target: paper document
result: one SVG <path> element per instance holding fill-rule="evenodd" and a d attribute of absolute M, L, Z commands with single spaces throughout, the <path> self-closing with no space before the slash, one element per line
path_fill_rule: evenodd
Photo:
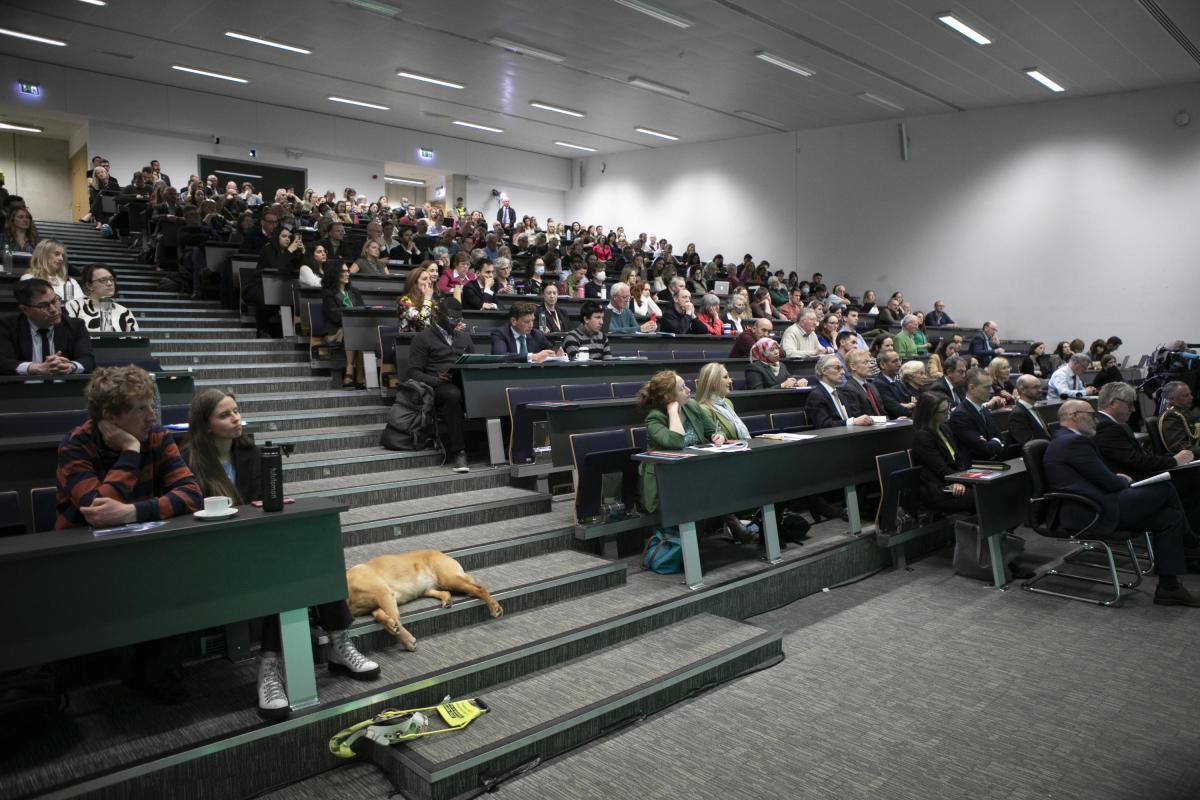
<path fill-rule="evenodd" d="M 815 435 L 790 432 L 780 432 L 778 433 L 772 433 L 760 434 L 755 438 L 783 441 L 801 441 L 817 437 Z"/>
<path fill-rule="evenodd" d="M 1130 484 L 1130 488 L 1137 488 L 1171 480 L 1171 475 L 1167 472 L 1161 472 L 1161 473 L 1139 481 Z"/>
<path fill-rule="evenodd" d="M 740 441 L 733 441 L 722 445 L 709 444 L 705 445 L 694 445 L 689 447 L 689 449 L 704 452 L 736 452 L 748 449 L 748 443 Z"/>

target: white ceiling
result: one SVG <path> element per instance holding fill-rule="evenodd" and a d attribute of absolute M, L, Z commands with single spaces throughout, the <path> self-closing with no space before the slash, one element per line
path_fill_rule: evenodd
<path fill-rule="evenodd" d="M 608 0 L 491 0 L 457 5 L 388 0 L 402 9 L 394 20 L 336 0 L 293 0 L 273 3 L 236 0 L 111 0 L 102 8 L 75 0 L 14 0 L 5 3 L 1 26 L 68 41 L 68 47 L 52 47 L 0 36 L 0 50 L 18 57 L 568 157 L 584 154 L 554 145 L 560 139 L 609 153 L 670 144 L 634 131 L 638 125 L 672 133 L 686 143 L 772 132 L 772 128 L 734 115 L 741 109 L 780 122 L 790 130 L 1033 102 L 1178 84 L 1200 80 L 1200 1 L 1177 0 L 652 0 L 653 4 L 696 23 L 686 30 L 674 27 Z M 949 10 L 994 39 L 987 47 L 976 46 L 933 19 Z M 515 54 L 486 43 L 496 35 L 566 56 L 560 65 Z M 227 38 L 228 29 L 311 48 L 312 55 L 299 55 Z M 764 49 L 815 70 L 808 79 L 753 58 Z M 241 85 L 175 72 L 173 63 L 235 75 L 251 81 Z M 431 86 L 395 76 L 401 68 L 463 83 L 463 90 Z M 626 84 L 635 75 L 685 90 L 684 100 Z M 1069 89 L 1055 96 L 1022 73 L 1036 66 Z M 587 112 L 582 120 L 531 108 L 532 99 Z M 330 94 L 391 106 L 380 112 L 328 102 Z M 856 96 L 867 91 L 902 107 L 903 113 L 876 107 Z M 451 124 L 457 118 L 505 129 L 498 135 Z"/>

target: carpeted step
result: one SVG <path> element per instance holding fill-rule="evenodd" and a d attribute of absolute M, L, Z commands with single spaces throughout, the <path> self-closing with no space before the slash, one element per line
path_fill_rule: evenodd
<path fill-rule="evenodd" d="M 302 363 L 290 364 L 267 363 L 263 364 L 252 364 L 231 362 L 219 363 L 207 363 L 194 366 L 169 368 L 167 372 L 192 374 L 196 378 L 219 378 L 256 377 L 264 379 L 282 377 L 310 377 L 315 373 L 306 360 Z"/>
<path fill-rule="evenodd" d="M 228 310 L 196 309 L 185 306 L 166 306 L 159 308 L 141 308 L 137 310 L 137 316 L 139 320 L 149 320 L 167 317 L 187 317 L 207 321 L 237 321 L 240 325 L 240 316 L 237 312 Z"/>
<path fill-rule="evenodd" d="M 139 324 L 139 333 L 150 337 L 155 343 L 177 339 L 243 339 L 254 336 L 254 326 L 226 324 L 220 324 L 209 327 L 199 327 L 204 320 L 194 319 L 186 322 L 174 321 L 161 325 L 158 320 L 148 320 L 148 324 Z M 219 319 L 218 323 L 233 322 Z M 265 341 L 284 341 L 279 339 L 269 339 Z"/>
<path fill-rule="evenodd" d="M 323 427 L 284 432 L 273 432 L 272 441 L 291 444 L 294 448 L 292 459 L 303 454 L 311 455 L 315 458 L 323 458 L 335 455 L 341 451 L 375 447 L 379 444 L 382 426 L 377 424 L 368 425 L 347 425 L 343 427 Z M 442 457 L 439 452 L 432 463 L 441 463 Z M 321 425 L 329 426 L 333 421 L 326 419 Z M 285 461 L 285 470 L 290 459 Z"/>
<path fill-rule="evenodd" d="M 656 713 L 711 684 L 727 681 L 777 661 L 783 652 L 781 634 L 704 613 L 637 638 L 622 645 L 524 678 L 520 681 L 481 694 L 490 711 L 458 733 L 415 739 L 402 747 L 369 747 L 369 758 L 383 769 L 399 792 L 412 800 L 446 800 L 482 790 L 482 779 L 553 758 L 607 732 L 608 728 Z"/>
<path fill-rule="evenodd" d="M 551 511 L 551 495 L 512 487 L 502 487 L 458 493 L 452 497 L 442 496 L 424 497 L 401 502 L 355 508 L 341 515 L 344 543 L 350 546 L 472 525 L 512 519 Z"/>
<path fill-rule="evenodd" d="M 276 394 L 293 391 L 321 391 L 333 388 L 333 380 L 330 376 L 310 375 L 311 376 L 266 378 L 241 378 L 213 377 L 193 379 L 196 388 L 213 386 L 224 389 L 240 397 L 261 394 Z"/>
<path fill-rule="evenodd" d="M 444 505 L 452 506 L 458 496 L 466 492 L 509 486 L 509 467 L 483 467 L 476 465 L 469 473 L 457 473 L 444 466 L 438 465 L 338 476 L 286 483 L 287 494 L 293 497 L 322 497 L 348 505 L 353 509 L 375 506 L 391 505 L 421 498 L 441 498 Z"/>
<path fill-rule="evenodd" d="M 237 330 L 240 337 L 246 336 L 248 330 L 252 335 L 254 331 L 253 323 L 236 324 L 232 318 L 224 318 L 213 320 L 214 325 L 210 327 L 201 327 L 205 325 L 204 317 L 188 317 L 174 315 L 170 316 L 159 316 L 146 321 L 151 323 L 142 327 L 157 329 L 182 329 L 199 331 L 214 330 Z"/>
<path fill-rule="evenodd" d="M 309 354 L 304 350 L 297 349 L 268 351 L 231 350 L 225 349 L 210 351 L 198 351 L 186 353 L 173 353 L 164 348 L 155 346 L 152 350 L 152 354 L 166 368 L 202 366 L 235 362 L 239 364 L 309 364 Z"/>
<path fill-rule="evenodd" d="M 472 570 L 570 548 L 574 534 L 574 516 L 570 504 L 560 503 L 545 513 L 407 537 L 402 540 L 371 543 L 345 548 L 345 561 L 347 568 L 384 554 L 396 552 L 399 546 L 406 550 L 432 549 L 447 553 L 460 562 L 465 569 Z"/>
<path fill-rule="evenodd" d="M 623 562 L 614 562 L 576 551 L 564 549 L 530 558 L 472 570 L 471 576 L 500 603 L 506 613 L 517 613 L 561 601 L 569 601 L 626 583 L 626 568 Z M 422 597 L 399 606 L 402 624 L 417 639 L 484 622 L 490 619 L 490 614 L 481 600 L 455 594 L 450 608 L 443 608 L 437 599 Z M 357 617 L 351 631 L 357 642 L 364 649 L 382 649 L 393 652 L 403 647 L 371 617 Z M 407 552 L 401 543 L 395 543 L 393 553 Z"/>
<path fill-rule="evenodd" d="M 358 448 L 344 448 L 334 452 L 318 452 L 296 453 L 284 460 L 284 476 L 289 485 L 299 482 L 354 475 L 368 475 L 443 464 L 443 454 L 437 450 L 402 452 L 390 451 L 378 446 Z M 376 443 L 379 437 L 379 429 L 372 429 Z"/>
<path fill-rule="evenodd" d="M 227 310 L 217 300 L 192 300 L 181 297 L 177 294 L 173 296 L 164 296 L 161 292 L 127 291 L 122 290 L 122 304 L 132 309 L 147 309 L 167 307 L 186 307 L 190 309 L 210 309 L 215 312 Z"/>
<path fill-rule="evenodd" d="M 259 443 L 271 438 L 270 434 L 276 431 L 305 431 L 319 424 L 327 426 L 334 423 L 344 423 L 348 426 L 359 426 L 374 424 L 381 430 L 386 419 L 386 409 L 378 410 L 372 407 L 349 407 L 341 411 L 332 419 L 328 409 L 295 410 L 291 409 L 274 412 L 262 412 L 249 415 L 244 418 Z"/>
<path fill-rule="evenodd" d="M 294 409 L 313 409 L 324 408 L 335 409 L 366 406 L 388 407 L 377 393 L 339 388 L 314 391 L 287 391 L 265 394 L 246 394 L 239 397 L 239 406 L 243 414 L 255 413 L 260 410 L 274 411 Z"/>
<path fill-rule="evenodd" d="M 164 339 L 154 342 L 154 347 L 166 353 L 200 353 L 218 351 L 237 353 L 278 352 L 307 352 L 305 347 L 288 340 L 278 339 L 258 339 L 251 337 L 226 339 L 216 338 L 204 338 L 188 339 L 178 338 Z M 243 329 L 243 333 L 254 333 Z"/>

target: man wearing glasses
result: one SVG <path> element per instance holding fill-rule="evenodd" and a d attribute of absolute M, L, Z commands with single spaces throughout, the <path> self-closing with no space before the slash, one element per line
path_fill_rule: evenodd
<path fill-rule="evenodd" d="M 61 302 L 50 283 L 42 279 L 32 278 L 18 283 L 13 291 L 21 312 L 16 315 L 0 319 L 0 374 L 48 377 L 92 372 L 95 366 L 90 339 L 83 321 L 63 316 Z"/>
<path fill-rule="evenodd" d="M 1114 473 L 1104 462 L 1095 440 L 1097 429 L 1096 416 L 1086 401 L 1069 399 L 1058 409 L 1059 426 L 1045 452 L 1044 466 L 1050 491 L 1080 494 L 1099 506 L 1099 516 L 1093 524 L 1094 510 L 1083 503 L 1069 500 L 1051 501 L 1050 519 L 1070 530 L 1085 530 L 1092 537 L 1104 537 L 1118 530 L 1151 532 L 1159 578 L 1154 597 L 1155 604 L 1200 607 L 1200 597 L 1191 594 L 1177 577 L 1187 570 L 1187 562 L 1200 556 L 1200 552 L 1187 548 L 1185 542 L 1194 540 L 1194 535 L 1183 511 L 1178 494 L 1170 483 L 1159 483 L 1131 489 L 1132 477 L 1125 473 Z"/>
<path fill-rule="evenodd" d="M 246 234 L 238 253 L 245 254 L 258 256 L 272 236 L 279 222 L 279 216 L 276 212 L 268 210 L 263 213 L 261 219 L 261 228 L 257 228 Z"/>

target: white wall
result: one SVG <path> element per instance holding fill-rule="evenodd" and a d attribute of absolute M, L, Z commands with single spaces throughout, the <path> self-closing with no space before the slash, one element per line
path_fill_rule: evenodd
<path fill-rule="evenodd" d="M 5 185 L 10 194 L 22 196 L 36 219 L 63 220 L 70 218 L 70 194 L 62 192 L 62 187 L 69 186 L 68 159 L 68 142 L 31 135 L 0 134 L 0 169 L 5 175 Z"/>
<path fill-rule="evenodd" d="M 493 188 L 509 195 L 511 205 L 519 217 L 527 214 L 536 217 L 541 225 L 545 225 L 547 218 L 552 217 L 557 221 L 563 219 L 564 207 L 564 192 L 541 189 L 495 178 L 472 175 L 467 178 L 465 200 L 468 209 L 482 211 L 489 226 L 496 220 L 501 201 L 491 194 Z M 453 205 L 453 197 L 448 197 L 448 204 Z"/>
<path fill-rule="evenodd" d="M 824 272 L 827 281 L 845 282 L 854 294 L 873 287 L 882 297 L 899 288 L 920 309 L 943 297 L 952 316 L 970 323 L 996 318 L 1005 336 L 1050 340 L 1121 335 L 1129 353 L 1142 354 L 1168 338 L 1196 339 L 1192 308 L 1200 292 L 1200 226 L 1194 221 L 1200 205 L 1200 84 L 1090 98 L 1059 98 L 1039 104 L 908 119 L 911 159 L 900 160 L 896 122 L 876 123 L 683 146 L 586 159 L 585 187 L 567 192 L 567 219 L 652 230 L 681 244 L 694 239 L 705 258 L 718 248 L 728 257 L 748 251 L 780 268 Z M 1172 118 L 1185 107 L 1197 121 L 1178 129 Z"/>
<path fill-rule="evenodd" d="M 575 177 L 578 184 L 580 162 L 583 166 L 583 187 L 567 191 L 566 220 L 603 225 L 608 229 L 624 226 L 628 236 L 645 231 L 675 243 L 675 253 L 681 253 L 688 242 L 696 242 L 698 252 L 707 260 L 719 251 L 727 262 L 740 263 L 745 252 L 770 261 L 773 267 L 791 271 L 795 257 L 796 188 L 791 179 L 795 156 L 795 133 L 777 134 L 587 158 L 575 163 Z"/>
<path fill-rule="evenodd" d="M 321 191 L 351 186 L 376 198 L 383 193 L 384 162 L 417 163 L 417 148 L 428 147 L 436 151 L 434 159 L 421 164 L 444 172 L 495 176 L 494 179 L 535 187 L 560 195 L 571 185 L 567 159 L 323 114 L 249 102 L 230 97 L 135 80 L 103 76 L 59 66 L 0 56 L 0 74 L 41 83 L 44 93 L 37 109 L 14 105 L 8 94 L 0 94 L 0 110 L 62 114 L 89 121 L 89 153 L 108 156 L 118 177 L 124 180 L 149 159 L 158 156 L 164 170 L 179 184 L 197 169 L 197 153 L 245 159 L 250 148 L 256 148 L 261 161 L 309 170 L 309 185 Z M 304 153 L 299 159 L 286 157 L 285 147 Z M 213 136 L 221 137 L 221 146 L 212 145 Z"/>

